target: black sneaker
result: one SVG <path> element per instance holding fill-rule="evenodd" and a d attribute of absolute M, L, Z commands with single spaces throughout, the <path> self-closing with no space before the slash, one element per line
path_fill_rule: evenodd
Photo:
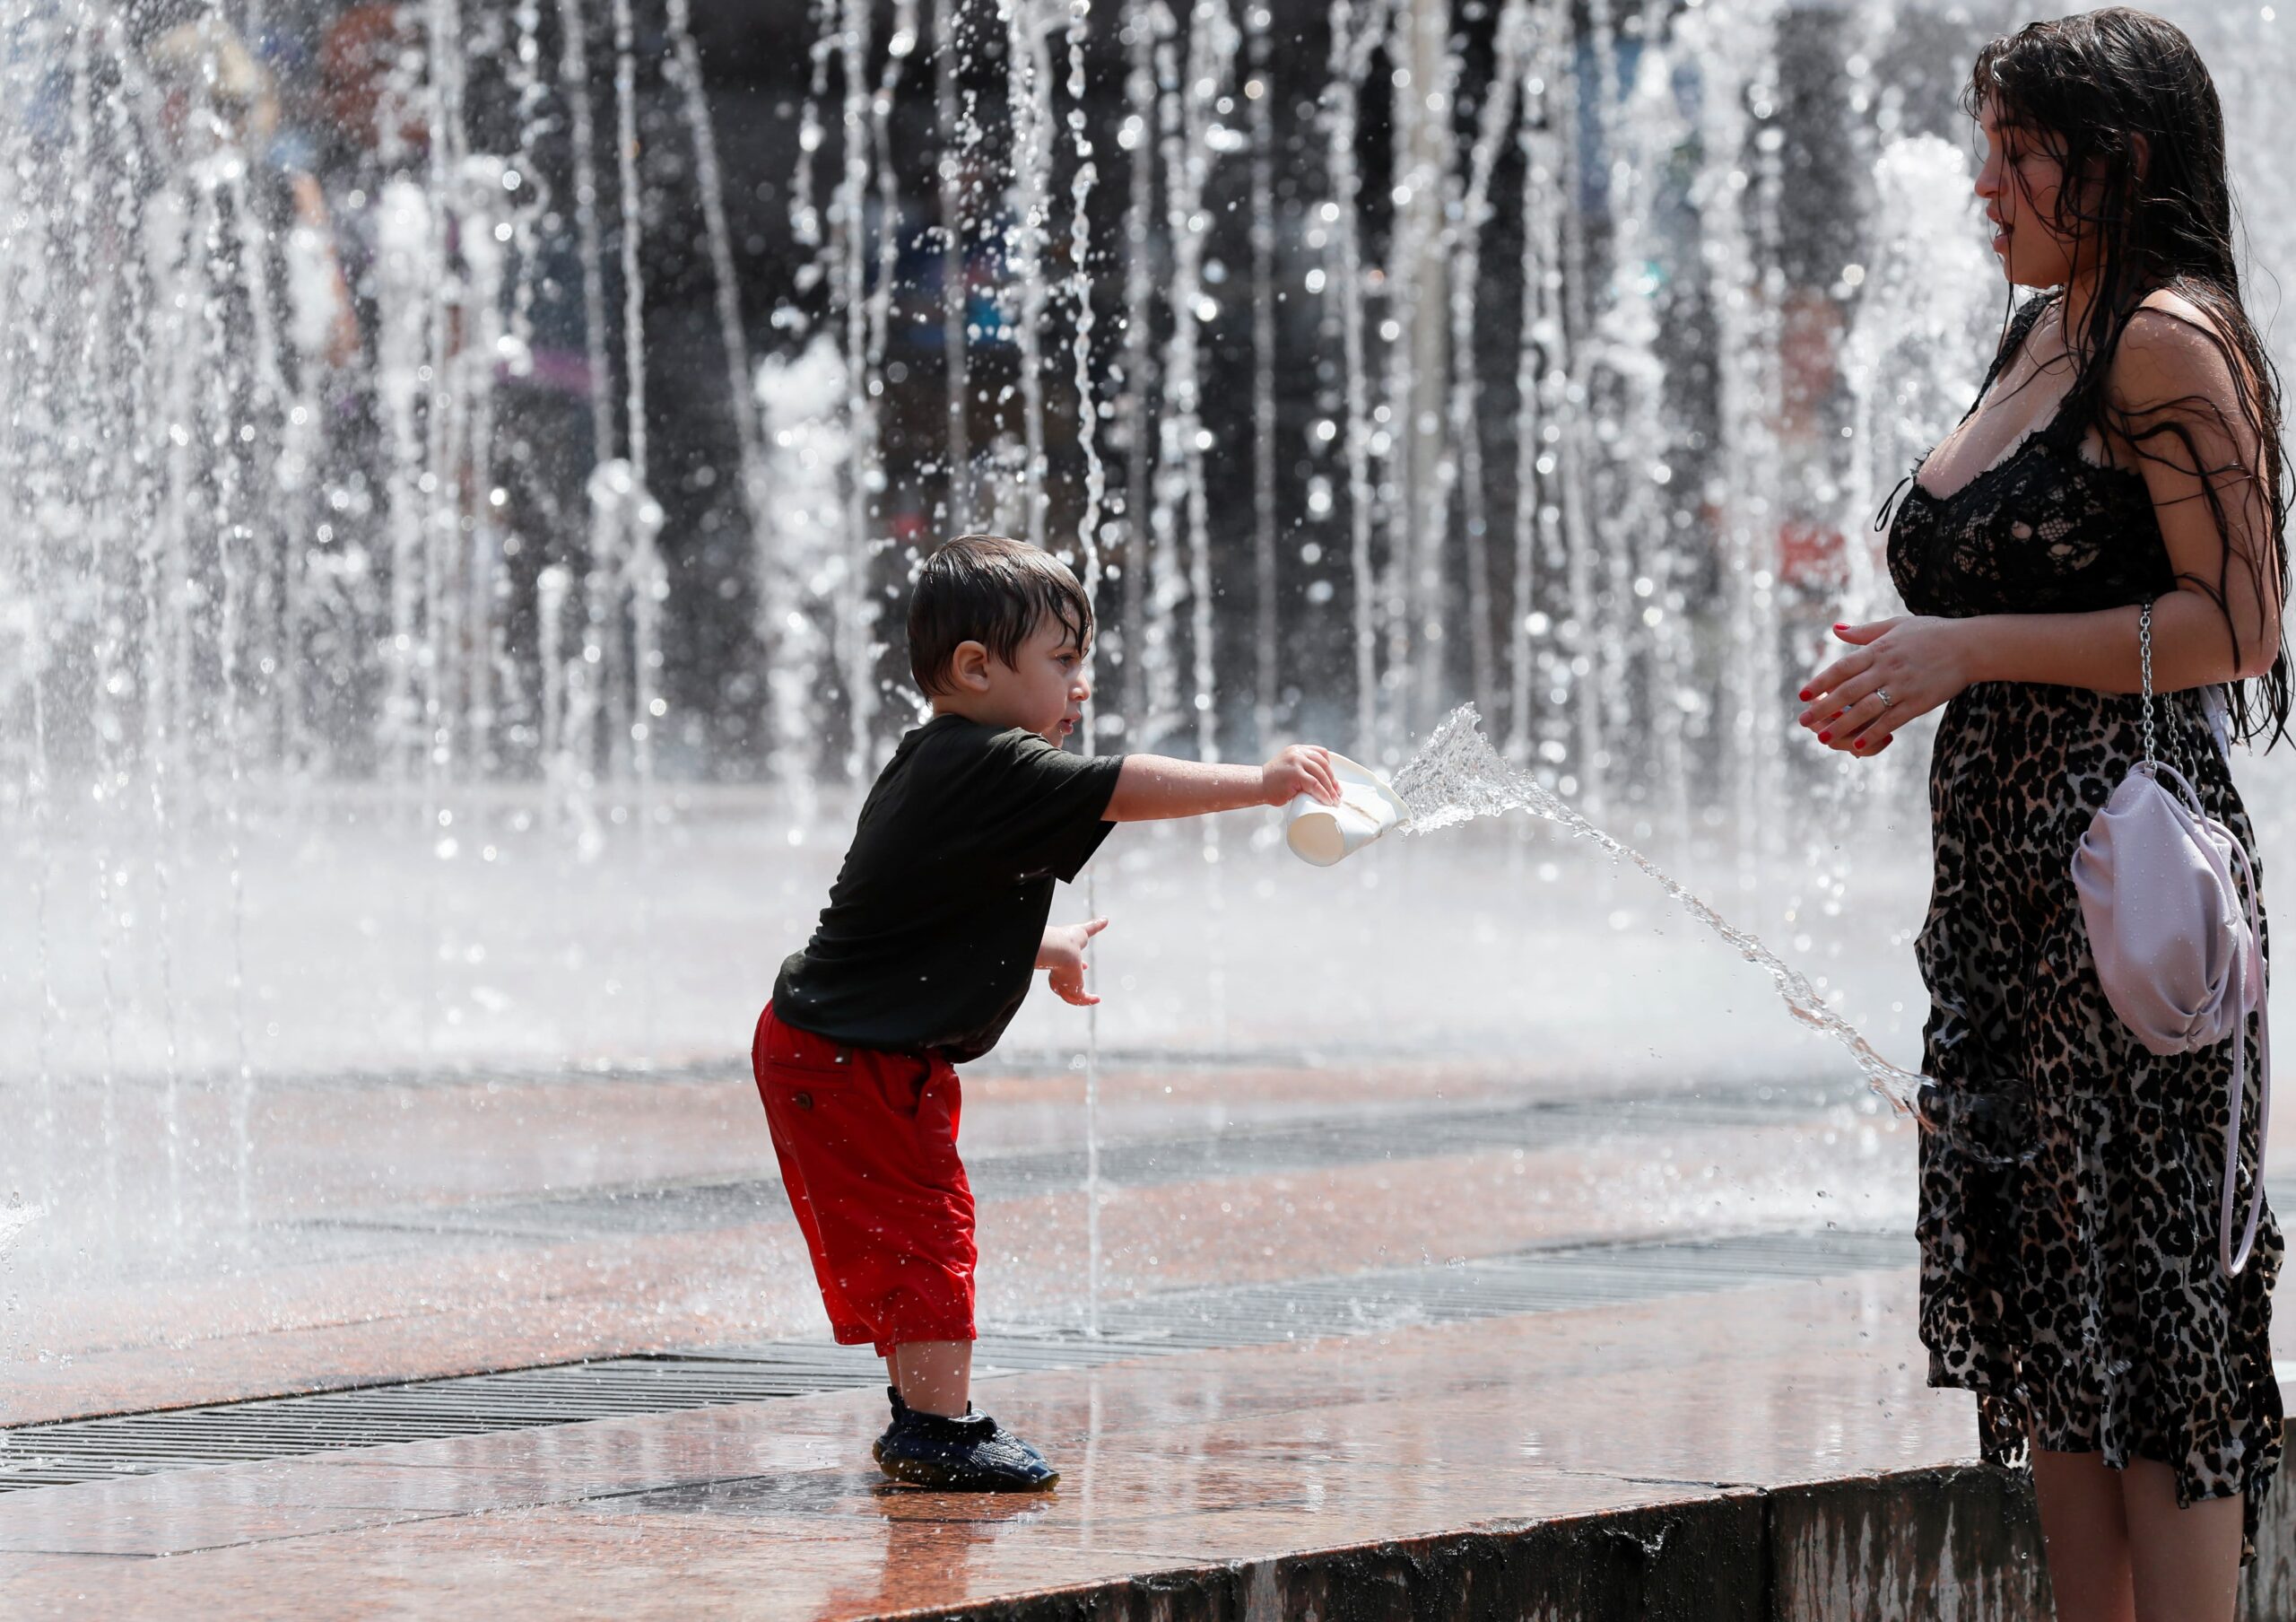
<path fill-rule="evenodd" d="M 972 1410 L 961 1418 L 936 1416 L 908 1408 L 896 1390 L 888 1388 L 894 1417 L 873 1448 L 873 1454 L 884 1474 L 897 1482 L 944 1491 L 1031 1492 L 1053 1488 L 1059 1478 L 1038 1449 L 1002 1428 L 993 1417 Z"/>
<path fill-rule="evenodd" d="M 891 1436 L 904 1418 L 911 1417 L 914 1411 L 908 1407 L 896 1386 L 888 1385 L 887 1394 L 893 1417 L 892 1424 L 873 1446 L 873 1457 L 881 1462 L 887 1439 Z M 1006 1433 L 1007 1437 L 1020 1448 L 1027 1456 L 1039 1464 L 1047 1463 L 1045 1455 L 1031 1443 Z"/>

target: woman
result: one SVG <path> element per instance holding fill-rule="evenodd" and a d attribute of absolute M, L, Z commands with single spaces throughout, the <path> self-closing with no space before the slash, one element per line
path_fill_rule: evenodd
<path fill-rule="evenodd" d="M 2231 1044 L 2173 1058 L 2150 1055 L 2119 1023 L 2100 991 L 2068 865 L 2091 817 L 2140 756 L 2139 605 L 2151 602 L 2159 754 L 2191 779 L 2209 811 L 2254 843 L 2221 743 L 2283 733 L 2291 700 L 2279 623 L 2288 570 L 2277 380 L 2239 301 L 2220 107 L 2208 73 L 2182 32 L 2147 13 L 2117 8 L 2029 27 L 1979 54 L 1965 100 L 1987 144 L 1978 186 L 2011 284 L 2052 290 L 2017 309 L 1978 404 L 1918 467 L 1890 527 L 1890 568 L 1910 616 L 1836 630 L 1854 650 L 1812 678 L 1801 721 L 1833 749 L 1870 757 L 1912 718 L 1944 705 L 1930 782 L 1936 876 L 1918 955 L 1933 999 L 1924 1056 L 1948 1129 L 1924 1135 L 1921 1173 L 1922 1331 L 1934 1383 L 1974 1391 L 1986 1457 L 2031 1462 L 2060 1618 L 2227 1622 L 2279 1453 L 2283 1418 L 2268 1342 L 2269 1295 L 2283 1250 L 2268 1213 L 2246 1270 L 2226 1278 L 2216 1262 Z M 2261 1195 L 2253 1109 L 2241 1151 L 2239 1205 Z"/>

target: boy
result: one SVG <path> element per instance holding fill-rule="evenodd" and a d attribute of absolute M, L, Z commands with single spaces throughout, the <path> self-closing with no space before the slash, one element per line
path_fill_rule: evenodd
<path fill-rule="evenodd" d="M 752 1062 L 782 1173 L 839 1343 L 872 1342 L 889 1367 L 892 1422 L 874 1450 L 882 1470 L 897 1480 L 946 1490 L 1043 1490 L 1058 1479 L 1041 1452 L 970 1408 L 975 1267 L 974 1201 L 956 1149 L 961 1101 L 955 1066 L 992 1049 L 1042 968 L 1063 999 L 1084 1006 L 1084 950 L 1107 920 L 1048 928 L 1054 878 L 1071 882 L 1114 824 L 1285 803 L 1302 791 L 1333 803 L 1338 792 L 1325 751 L 1295 746 L 1262 767 L 1203 763 L 1144 755 L 1084 758 L 1060 749 L 1089 699 L 1092 608 L 1074 575 L 1048 553 L 1009 539 L 973 535 L 947 543 L 925 562 L 907 623 L 912 671 L 935 713 L 904 737 L 866 798 L 847 857 L 810 943 L 786 962 L 756 1031 Z"/>

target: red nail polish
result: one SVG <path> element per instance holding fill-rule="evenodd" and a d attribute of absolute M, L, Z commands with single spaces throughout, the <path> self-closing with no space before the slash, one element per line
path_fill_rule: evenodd
<path fill-rule="evenodd" d="M 1809 702 L 1813 695 L 1812 691 L 1805 688 L 1799 693 L 1798 697 L 1803 702 Z"/>
<path fill-rule="evenodd" d="M 1818 735 L 1820 743 L 1827 743 L 1831 741 L 1831 731 L 1822 731 Z"/>
<path fill-rule="evenodd" d="M 1866 746 L 1866 741 L 1862 738 L 1855 741 L 1853 746 L 1855 750 L 1863 751 Z"/>

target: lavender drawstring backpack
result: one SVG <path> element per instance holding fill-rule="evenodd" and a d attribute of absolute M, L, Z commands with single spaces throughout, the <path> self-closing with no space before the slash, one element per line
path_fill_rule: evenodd
<path fill-rule="evenodd" d="M 2152 603 L 2140 612 L 2144 755 L 2093 818 L 2071 863 L 2100 984 L 2112 1008 L 2145 1050 L 2163 1057 L 2232 1042 L 2220 1223 L 2220 1264 L 2227 1277 L 2239 1273 L 2252 1251 L 2263 1204 L 2260 1174 L 2236 1249 L 2233 1237 L 2240 1130 L 2248 1070 L 2248 1017 L 2257 1016 L 2257 1106 L 2260 1143 L 2268 1128 L 2271 1079 L 2266 965 L 2257 886 L 2248 854 L 2229 827 L 2206 815 L 2193 786 L 2180 772 L 2155 757 L 2151 628 Z"/>

